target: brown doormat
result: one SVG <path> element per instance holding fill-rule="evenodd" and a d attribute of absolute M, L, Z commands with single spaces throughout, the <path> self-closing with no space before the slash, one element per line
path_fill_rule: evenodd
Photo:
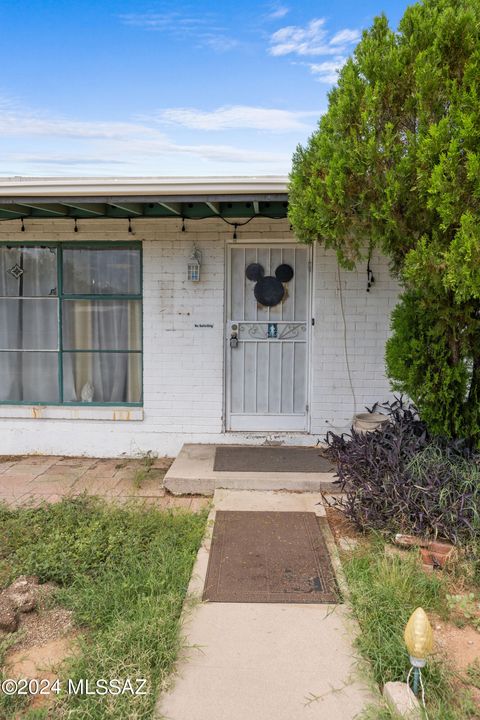
<path fill-rule="evenodd" d="M 318 519 L 314 513 L 295 512 L 217 511 L 204 590 L 203 599 L 213 602 L 308 603 L 337 603 L 339 599 L 334 573 Z"/>
<path fill-rule="evenodd" d="M 213 471 L 232 472 L 261 472 L 324 473 L 335 471 L 334 465 L 322 454 L 322 450 L 318 448 L 295 446 L 288 447 L 264 446 L 257 447 L 245 446 L 226 446 L 216 447 Z"/>

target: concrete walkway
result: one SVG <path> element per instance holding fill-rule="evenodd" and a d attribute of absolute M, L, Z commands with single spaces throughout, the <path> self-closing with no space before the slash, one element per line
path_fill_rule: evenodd
<path fill-rule="evenodd" d="M 344 606 L 323 605 L 212 603 L 200 603 L 186 613 L 184 629 L 187 647 L 178 664 L 178 675 L 169 691 L 162 696 L 157 704 L 156 719 L 177 720 L 352 720 L 374 699 L 365 682 L 359 677 L 351 641 L 353 631 Z M 313 493 L 304 494 L 216 490 L 211 520 L 217 510 L 262 510 L 324 512 L 320 495 Z M 189 590 L 192 595 L 199 596 L 202 592 L 208 561 L 209 542 L 207 538 L 199 553 Z M 339 563 L 334 550 L 331 561 Z"/>

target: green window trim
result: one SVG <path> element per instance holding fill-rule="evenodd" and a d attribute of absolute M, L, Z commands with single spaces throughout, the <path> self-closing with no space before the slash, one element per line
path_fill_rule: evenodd
<path fill-rule="evenodd" d="M 0 406 L 79 407 L 83 408 L 98 407 L 125 408 L 132 407 L 143 408 L 143 381 L 144 373 L 143 350 L 143 248 L 141 242 L 110 241 L 68 242 L 28 241 L 29 242 L 1 241 L 0 246 L 13 249 L 21 247 L 30 248 L 47 248 L 56 250 L 57 272 L 57 294 L 55 298 L 58 302 L 58 348 L 45 350 L 11 349 L 1 350 L 0 352 L 20 352 L 29 353 L 33 352 L 52 353 L 58 355 L 58 385 L 60 401 L 0 400 Z M 137 301 L 140 305 L 140 350 L 112 349 L 87 349 L 63 348 L 63 301 L 76 301 L 84 300 L 93 301 L 97 300 Z M 64 355 L 75 353 L 105 354 L 131 354 L 140 356 L 140 390 L 141 400 L 137 402 L 102 402 L 74 401 L 64 400 Z M 88 249 L 121 249 L 133 249 L 139 251 L 139 276 L 140 293 L 91 294 L 85 293 L 63 293 L 63 249 L 81 250 Z M 2 299 L 19 299 L 18 296 L 2 296 Z M 35 300 L 43 299 L 49 296 L 30 296 Z M 21 296 L 21 299 L 28 299 L 29 296 Z"/>

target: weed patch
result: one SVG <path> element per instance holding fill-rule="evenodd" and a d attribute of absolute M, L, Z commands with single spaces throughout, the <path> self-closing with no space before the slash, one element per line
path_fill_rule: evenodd
<path fill-rule="evenodd" d="M 79 651 L 64 668 L 63 676 L 74 681 L 89 680 L 93 686 L 98 679 L 146 678 L 147 695 L 132 696 L 128 694 L 111 696 L 60 695 L 47 717 L 89 720 L 150 719 L 160 686 L 170 672 L 179 648 L 179 618 L 194 560 L 203 534 L 206 520 L 205 514 L 174 513 L 136 506 L 120 508 L 105 505 L 92 498 L 79 498 L 36 509 L 0 510 L 0 576 L 3 585 L 21 574 L 37 574 L 41 582 L 54 581 L 60 585 L 54 596 L 57 602 L 73 611 L 76 624 L 87 629 L 79 644 Z M 19 707 L 5 697 L 0 703 L 0 717 L 13 718 Z M 40 710 L 26 716 L 30 719 L 43 717 Z"/>
<path fill-rule="evenodd" d="M 415 556 L 408 554 L 405 558 L 394 555 L 385 555 L 383 540 L 375 539 L 371 544 L 365 543 L 358 549 L 344 557 L 344 569 L 349 585 L 353 609 L 360 626 L 360 632 L 357 642 L 361 654 L 370 662 L 375 680 L 381 688 L 388 681 L 405 681 L 409 666 L 409 659 L 404 645 L 403 632 L 410 615 L 416 607 L 421 606 L 428 612 L 433 612 L 442 617 L 447 617 L 449 612 L 447 594 L 448 586 L 446 578 L 436 575 L 428 575 L 422 571 Z M 427 664 L 424 674 L 430 720 L 465 720 L 469 718 L 478 718 L 478 709 L 467 691 L 459 685 L 454 674 L 441 658 L 433 656 Z"/>

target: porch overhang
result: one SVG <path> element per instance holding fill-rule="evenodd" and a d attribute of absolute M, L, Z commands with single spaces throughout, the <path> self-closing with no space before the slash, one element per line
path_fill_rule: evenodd
<path fill-rule="evenodd" d="M 8 220 L 32 218 L 108 219 L 119 218 L 180 218 L 187 219 L 216 218 L 245 218 L 262 217 L 281 219 L 286 217 L 288 206 L 287 177 L 185 178 L 0 178 L 0 220 Z"/>

